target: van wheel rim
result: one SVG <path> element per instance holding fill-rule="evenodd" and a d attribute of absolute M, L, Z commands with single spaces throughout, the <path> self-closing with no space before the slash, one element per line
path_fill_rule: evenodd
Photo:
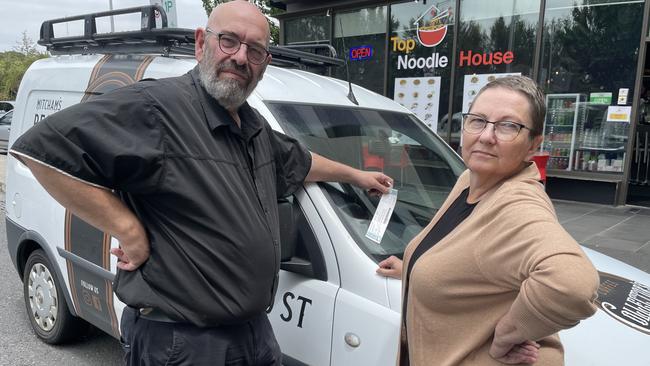
<path fill-rule="evenodd" d="M 39 327 L 45 331 L 51 331 L 56 324 L 59 302 L 56 288 L 53 277 L 47 267 L 40 263 L 36 263 L 32 268 L 29 274 L 28 285 L 28 290 L 29 302 L 31 310 L 31 316 Z"/>

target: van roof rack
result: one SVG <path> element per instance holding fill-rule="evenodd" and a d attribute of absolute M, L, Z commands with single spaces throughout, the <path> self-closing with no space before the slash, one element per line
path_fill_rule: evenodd
<path fill-rule="evenodd" d="M 81 15 L 44 21 L 41 26 L 38 44 L 46 47 L 49 52 L 54 55 L 65 54 L 89 54 L 102 53 L 125 54 L 160 54 L 164 56 L 177 55 L 194 56 L 194 30 L 183 28 L 167 28 L 167 15 L 160 5 L 150 5 Z M 336 58 L 336 54 L 330 46 L 329 52 L 333 57 L 295 50 L 293 47 L 271 46 L 269 50 L 272 56 L 272 64 L 280 67 L 315 68 L 323 68 L 343 65 L 343 60 Z M 97 33 L 96 18 L 133 13 L 140 13 L 141 25 L 140 30 L 117 32 Z M 53 25 L 84 20 L 84 34 L 77 36 L 55 37 Z M 161 27 L 156 27 L 156 19 L 159 15 Z"/>

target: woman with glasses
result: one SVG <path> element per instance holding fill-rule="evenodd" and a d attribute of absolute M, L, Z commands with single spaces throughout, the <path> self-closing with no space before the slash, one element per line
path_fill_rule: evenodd
<path fill-rule="evenodd" d="M 478 94 L 468 113 L 464 114 L 462 157 L 468 169 L 459 178 L 447 199 L 428 226 L 410 242 L 404 254 L 403 272 L 403 307 L 399 365 L 493 365 L 512 364 L 563 365 L 563 351 L 557 332 L 575 325 L 596 311 L 595 299 L 599 282 L 596 270 L 575 241 L 559 224 L 551 202 L 539 181 L 540 175 L 531 158 L 541 145 L 545 107 L 543 94 L 531 79 L 521 76 L 509 76 L 491 81 Z M 381 263 L 378 272 L 390 275 L 403 264 L 397 259 L 390 258 Z"/>

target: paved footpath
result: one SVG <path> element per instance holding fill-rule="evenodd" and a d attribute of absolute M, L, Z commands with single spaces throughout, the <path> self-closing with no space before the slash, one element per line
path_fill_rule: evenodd
<path fill-rule="evenodd" d="M 632 265 L 650 274 L 650 208 L 646 208 L 634 206 L 613 206 L 567 201 L 554 200 L 554 205 L 561 224 L 577 241 L 585 246 Z"/>

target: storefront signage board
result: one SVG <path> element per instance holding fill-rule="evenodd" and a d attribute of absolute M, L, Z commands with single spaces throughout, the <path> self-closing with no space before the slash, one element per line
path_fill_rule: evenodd
<path fill-rule="evenodd" d="M 150 0 L 150 5 L 159 5 L 163 7 L 167 16 L 167 22 L 168 20 L 167 26 L 170 28 L 177 28 L 177 19 L 176 4 L 176 0 Z M 162 27 L 160 15 L 156 12 L 156 27 Z"/>
<path fill-rule="evenodd" d="M 426 47 L 434 47 L 440 44 L 445 38 L 448 31 L 448 27 L 452 22 L 453 17 L 451 16 L 452 8 L 449 1 L 443 1 L 434 4 L 423 13 L 420 16 L 414 23 L 417 27 L 417 37 L 420 44 Z"/>
<path fill-rule="evenodd" d="M 440 91 L 441 77 L 411 77 L 407 78 L 395 78 L 394 99 L 412 112 L 430 128 L 435 132 L 437 128 L 439 108 Z"/>
<path fill-rule="evenodd" d="M 448 26 L 453 24 L 452 7 L 448 0 L 437 2 L 432 5 L 416 19 L 413 25 L 417 27 L 416 35 L 408 38 L 404 38 L 397 36 L 390 37 L 390 46 L 393 53 L 405 53 L 401 55 L 398 55 L 397 70 L 427 69 L 446 68 L 449 62 L 448 57 L 437 52 L 432 52 L 430 56 L 416 57 L 411 54 L 418 45 L 423 47 L 430 48 L 435 47 L 442 43 L 446 38 Z"/>
<path fill-rule="evenodd" d="M 410 59 L 408 55 L 399 55 L 398 57 L 397 70 L 408 69 L 408 70 L 415 69 L 428 69 L 443 68 L 447 67 L 448 63 L 448 59 L 446 56 L 442 56 L 438 53 L 434 53 L 428 57 L 418 57 L 420 58 L 411 57 Z"/>
<path fill-rule="evenodd" d="M 507 76 L 512 75 L 521 75 L 521 73 L 495 73 L 491 74 L 472 74 L 464 76 L 463 99 L 463 104 L 462 112 L 466 114 L 469 110 L 473 101 L 481 88 L 489 82 L 498 78 Z"/>
<path fill-rule="evenodd" d="M 631 111 L 632 107 L 630 106 L 609 106 L 607 113 L 607 122 L 630 122 Z"/>
<path fill-rule="evenodd" d="M 623 105 L 627 104 L 629 88 L 620 88 L 619 91 L 617 104 L 619 105 Z"/>
<path fill-rule="evenodd" d="M 468 66 L 499 65 L 502 64 L 510 64 L 514 61 L 515 57 L 514 53 L 511 51 L 500 52 L 502 51 L 479 53 L 473 53 L 471 50 L 467 51 L 461 50 L 459 54 L 459 67 Z"/>
<path fill-rule="evenodd" d="M 613 94 L 610 92 L 599 92 L 597 93 L 590 93 L 589 100 L 590 103 L 604 105 L 610 105 L 611 103 Z"/>
<path fill-rule="evenodd" d="M 363 45 L 361 46 L 351 47 L 349 51 L 349 59 L 353 61 L 357 61 L 366 60 L 372 58 L 373 54 L 374 54 L 372 45 Z"/>

